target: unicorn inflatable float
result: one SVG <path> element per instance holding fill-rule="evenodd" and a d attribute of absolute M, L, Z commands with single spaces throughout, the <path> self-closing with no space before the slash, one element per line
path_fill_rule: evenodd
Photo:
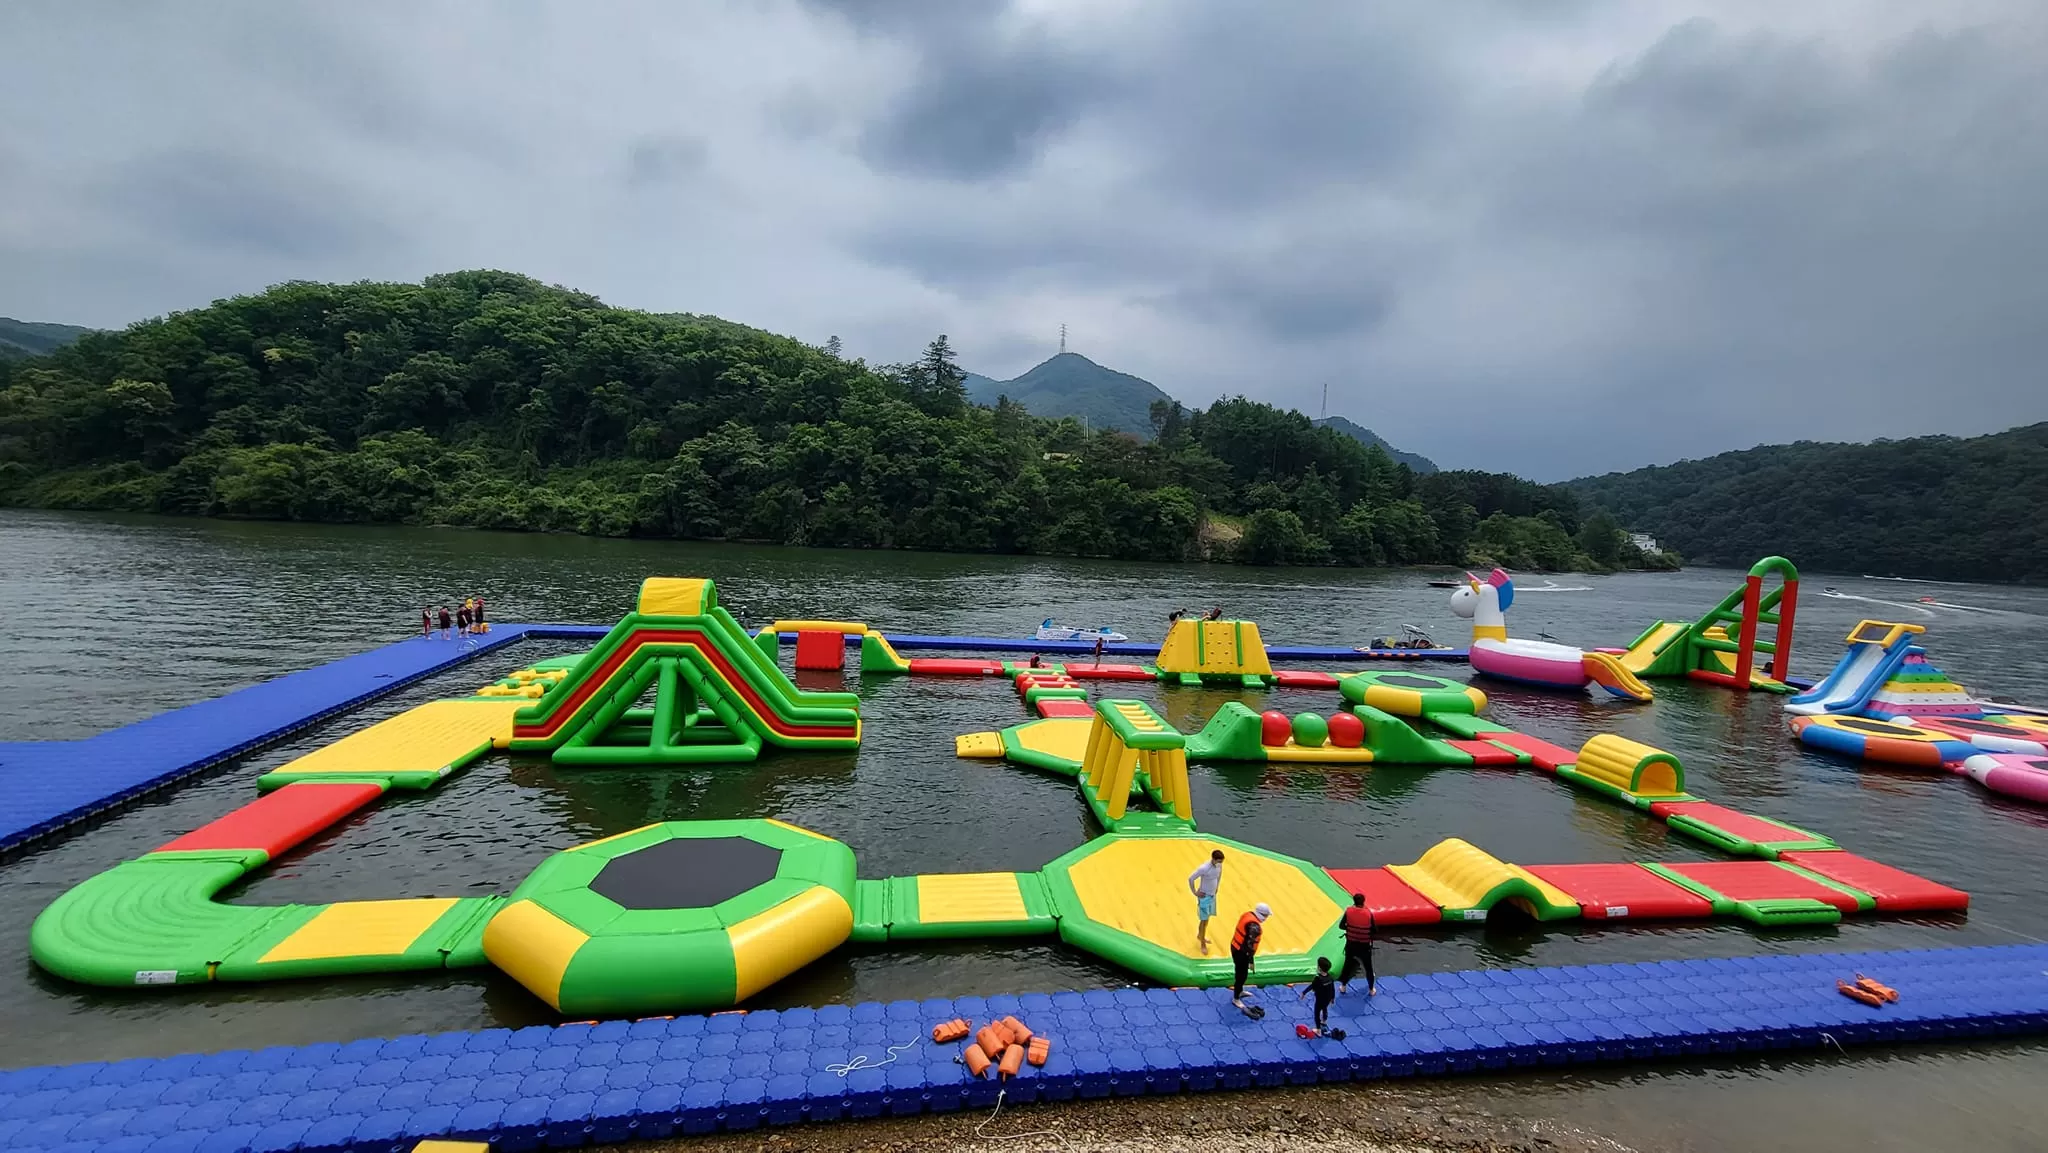
<path fill-rule="evenodd" d="M 1511 639 L 1507 636 L 1504 612 L 1513 603 L 1514 585 L 1506 572 L 1496 567 L 1485 581 L 1467 572 L 1466 583 L 1453 592 L 1449 605 L 1456 616 L 1473 621 L 1469 661 L 1475 671 L 1492 677 L 1549 687 L 1582 688 L 1592 682 L 1615 696 L 1638 701 L 1650 701 L 1652 691 L 1611 655 L 1543 641 Z"/>

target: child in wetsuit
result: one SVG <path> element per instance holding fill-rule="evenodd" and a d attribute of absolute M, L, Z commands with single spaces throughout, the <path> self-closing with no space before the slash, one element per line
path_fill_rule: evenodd
<path fill-rule="evenodd" d="M 1332 973 L 1331 963 L 1328 957 L 1317 957 L 1317 973 L 1308 986 L 1301 991 L 1300 998 L 1306 998 L 1310 993 L 1314 993 L 1313 1016 L 1315 1030 L 1319 1034 L 1327 1031 L 1329 1009 L 1336 994 L 1336 983 Z"/>
<path fill-rule="evenodd" d="M 423 639 L 431 639 L 433 632 L 433 622 L 429 610 L 423 607 L 420 613 Z"/>
<path fill-rule="evenodd" d="M 445 604 L 439 608 L 438 619 L 438 626 L 444 635 L 444 639 L 452 639 L 453 633 L 453 619 L 448 608 Z"/>

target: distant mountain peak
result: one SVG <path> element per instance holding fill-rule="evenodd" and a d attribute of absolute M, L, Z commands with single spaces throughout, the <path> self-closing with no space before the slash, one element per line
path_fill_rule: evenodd
<path fill-rule="evenodd" d="M 1037 416 L 1056 419 L 1070 416 L 1079 418 L 1093 428 L 1124 431 L 1143 438 L 1151 436 L 1150 407 L 1155 401 L 1173 399 L 1147 380 L 1101 366 L 1078 352 L 1057 353 L 1016 378 L 1003 382 L 969 372 L 966 383 L 970 399 L 979 404 L 992 405 L 1004 394 Z"/>
<path fill-rule="evenodd" d="M 0 316 L 0 358 L 19 358 L 45 355 L 73 342 L 94 329 L 63 324 L 23 321 Z"/>
<path fill-rule="evenodd" d="M 1326 427 L 1346 435 L 1368 446 L 1377 445 L 1384 449 L 1397 463 L 1405 464 L 1418 475 L 1438 472 L 1440 467 L 1426 457 L 1398 449 L 1374 432 L 1340 415 L 1314 419 L 1312 423 L 1318 427 Z"/>

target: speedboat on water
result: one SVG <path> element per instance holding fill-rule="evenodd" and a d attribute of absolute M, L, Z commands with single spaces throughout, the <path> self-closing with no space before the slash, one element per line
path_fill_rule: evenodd
<path fill-rule="evenodd" d="M 1046 618 L 1039 627 L 1033 639 L 1043 641 L 1073 641 L 1092 642 L 1098 639 L 1110 643 L 1124 642 L 1130 639 L 1126 635 L 1108 628 L 1085 629 L 1072 626 L 1056 625 L 1053 618 Z"/>

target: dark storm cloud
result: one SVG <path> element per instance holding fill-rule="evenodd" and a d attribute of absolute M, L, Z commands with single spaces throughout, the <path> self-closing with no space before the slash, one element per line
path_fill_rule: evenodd
<path fill-rule="evenodd" d="M 973 181 L 1012 175 L 1028 167 L 1051 138 L 1074 124 L 1087 108 L 1111 94 L 1114 84 L 1109 64 L 1077 44 L 1057 42 L 1043 27 L 1019 19 L 1007 4 L 813 2 L 814 7 L 840 15 L 863 33 L 898 37 L 911 53 L 906 83 L 860 136 L 860 154 L 879 167 L 914 176 Z"/>

